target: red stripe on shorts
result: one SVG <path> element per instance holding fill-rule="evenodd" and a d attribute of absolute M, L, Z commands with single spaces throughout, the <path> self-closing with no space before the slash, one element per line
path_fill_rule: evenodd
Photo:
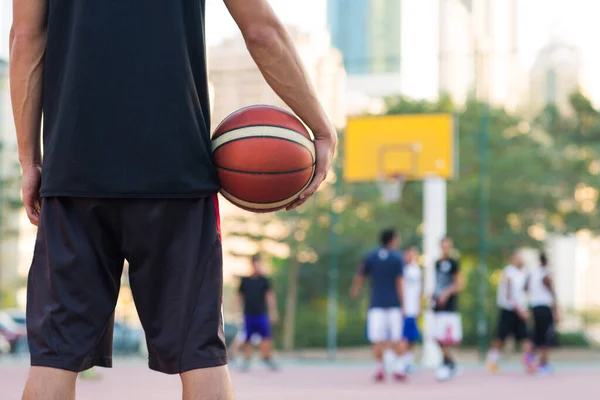
<path fill-rule="evenodd" d="M 216 193 L 214 196 L 213 194 L 213 199 L 215 211 L 216 219 L 216 226 L 219 237 L 221 237 L 221 230 L 220 217 L 220 213 L 218 196 Z"/>

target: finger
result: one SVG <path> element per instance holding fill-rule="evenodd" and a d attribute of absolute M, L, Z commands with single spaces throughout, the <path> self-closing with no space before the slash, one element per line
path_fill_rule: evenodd
<path fill-rule="evenodd" d="M 40 209 L 40 202 L 38 198 L 34 198 L 32 199 L 25 199 L 25 205 L 26 213 L 28 218 L 33 225 L 38 226 L 39 221 Z"/>
<path fill-rule="evenodd" d="M 306 202 L 318 189 L 321 184 L 324 180 L 326 175 L 322 174 L 316 174 L 310 185 L 301 193 L 297 199 L 285 209 L 289 211 L 294 209 L 300 206 Z"/>
<path fill-rule="evenodd" d="M 26 212 L 29 220 L 33 225 L 38 226 L 39 222 L 39 212 L 33 207 L 26 207 Z"/>

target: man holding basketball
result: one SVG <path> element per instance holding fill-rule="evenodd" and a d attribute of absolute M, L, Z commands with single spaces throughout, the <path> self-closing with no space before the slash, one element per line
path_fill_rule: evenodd
<path fill-rule="evenodd" d="M 27 318 L 31 367 L 23 399 L 75 399 L 76 374 L 93 366 L 111 367 L 112 322 L 124 260 L 129 260 L 131 286 L 150 349 L 149 367 L 164 373 L 181 375 L 184 399 L 233 399 L 233 394 L 228 372 L 222 322 L 222 260 L 216 194 L 219 188 L 210 147 L 210 120 L 204 36 L 205 0 L 86 1 L 72 0 L 14 0 L 10 47 L 10 85 L 22 173 L 23 199 L 29 220 L 39 228 L 28 284 Z M 291 208 L 298 207 L 312 195 L 328 174 L 336 144 L 335 132 L 321 107 L 290 38 L 266 0 L 224 0 L 245 39 L 250 53 L 269 84 L 314 133 L 317 156 L 315 178 Z M 42 111 L 44 115 L 43 161 L 40 132 Z"/>

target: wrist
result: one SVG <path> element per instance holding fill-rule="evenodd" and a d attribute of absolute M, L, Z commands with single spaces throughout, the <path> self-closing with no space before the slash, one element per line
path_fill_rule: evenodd
<path fill-rule="evenodd" d="M 42 160 L 41 155 L 39 156 L 34 156 L 30 155 L 24 156 L 20 155 L 19 158 L 19 162 L 21 166 L 23 169 L 28 168 L 34 167 L 38 168 L 42 166 Z"/>

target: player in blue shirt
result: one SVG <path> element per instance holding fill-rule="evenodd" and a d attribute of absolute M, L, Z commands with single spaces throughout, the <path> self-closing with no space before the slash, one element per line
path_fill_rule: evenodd
<path fill-rule="evenodd" d="M 395 250 L 399 245 L 399 237 L 396 231 L 388 228 L 381 233 L 381 246 L 369 252 L 364 259 L 355 277 L 350 293 L 352 298 L 356 298 L 360 292 L 366 277 L 370 280 L 371 287 L 370 296 L 370 306 L 367 317 L 367 336 L 373 347 L 373 352 L 376 363 L 375 381 L 381 381 L 385 379 L 385 370 L 383 360 L 383 355 L 386 348 L 392 348 L 397 358 L 394 367 L 394 377 L 398 380 L 405 379 L 405 368 L 401 356 L 405 350 L 405 344 L 403 340 L 403 320 L 401 307 L 403 263 L 402 256 Z"/>

